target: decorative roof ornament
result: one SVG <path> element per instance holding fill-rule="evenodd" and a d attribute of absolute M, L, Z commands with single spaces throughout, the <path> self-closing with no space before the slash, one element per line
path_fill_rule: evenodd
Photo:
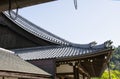
<path fill-rule="evenodd" d="M 89 43 L 90 47 L 96 46 L 97 42 L 96 41 L 92 41 L 94 42 Z"/>
<path fill-rule="evenodd" d="M 105 42 L 104 43 L 105 47 L 112 47 L 111 44 L 114 43 L 110 40 L 109 40 Z"/>

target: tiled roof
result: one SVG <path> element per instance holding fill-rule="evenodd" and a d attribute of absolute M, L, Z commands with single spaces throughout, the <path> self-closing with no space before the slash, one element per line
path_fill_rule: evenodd
<path fill-rule="evenodd" d="M 43 39 L 50 42 L 61 45 L 68 45 L 71 43 L 67 41 L 49 32 L 43 29 L 39 26 L 38 26 L 27 20 L 19 15 L 18 15 L 16 20 L 12 19 L 6 10 L 5 12 L 2 13 L 7 16 L 10 20 L 19 26 L 19 27 L 32 34 L 39 38 Z M 11 12 L 11 16 L 14 17 L 15 17 L 15 14 L 12 10 Z"/>
<path fill-rule="evenodd" d="M 26 60 L 42 59 L 55 58 L 59 59 L 68 58 L 79 57 L 84 55 L 88 55 L 98 53 L 100 53 L 100 51 L 111 49 L 111 45 L 107 45 L 109 44 L 105 42 L 104 44 L 94 46 L 90 47 L 92 46 L 88 44 L 89 45 L 75 45 L 75 44 L 72 46 L 45 46 L 30 48 L 19 49 L 13 50 L 17 55 Z"/>
<path fill-rule="evenodd" d="M 50 75 L 50 74 L 35 66 L 25 61 L 19 57 L 12 53 L 14 53 L 14 52 L 4 49 L 0 48 L 0 70 L 5 71 L 19 72 L 28 73 L 38 74 L 45 75 Z"/>

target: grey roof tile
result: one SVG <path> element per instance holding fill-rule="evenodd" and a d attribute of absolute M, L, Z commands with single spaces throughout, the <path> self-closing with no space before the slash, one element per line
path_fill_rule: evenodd
<path fill-rule="evenodd" d="M 7 17 L 21 28 L 34 35 L 35 35 L 35 36 L 50 42 L 57 44 L 59 44 L 59 46 L 47 46 L 49 47 L 45 46 L 37 47 L 25 49 L 14 50 L 19 56 L 26 60 L 37 59 L 55 58 L 60 58 L 71 57 L 84 55 L 96 52 L 107 49 L 111 47 L 111 43 L 112 43 L 111 41 L 107 41 L 102 44 L 98 45 L 96 45 L 96 42 L 92 42 L 88 44 L 75 44 L 67 41 L 47 31 L 32 23 L 19 15 L 18 16 L 16 20 L 11 19 L 8 13 L 7 12 L 3 12 Z M 10 14 L 13 16 L 15 16 L 15 13 L 13 12 Z"/>
<path fill-rule="evenodd" d="M 14 52 L 1 48 L 0 49 L 0 70 L 8 71 L 17 72 L 31 73 L 36 74 L 50 75 L 50 74 L 35 66 L 25 61 L 19 57 L 12 53 L 14 53 Z M 31 58 L 30 56 L 29 58 Z"/>
<path fill-rule="evenodd" d="M 104 44 L 100 44 L 102 45 L 97 45 L 93 47 L 88 47 L 88 46 L 86 47 L 82 46 L 84 47 L 77 46 L 79 47 L 75 46 L 47 46 L 35 47 L 31 48 L 17 49 L 11 51 L 13 51 L 17 54 L 22 58 L 26 60 L 41 59 L 55 58 L 59 59 L 60 58 L 72 57 L 85 55 L 90 54 L 92 54 L 98 52 L 98 54 L 100 50 L 101 51 L 108 49 L 111 49 L 111 47 L 105 47 Z"/>
<path fill-rule="evenodd" d="M 21 28 L 34 35 L 40 38 L 53 43 L 63 45 L 68 45 L 71 43 L 67 41 L 49 32 L 41 28 L 41 27 L 34 24 L 24 18 L 19 15 L 18 16 L 16 20 L 14 20 L 11 18 L 10 17 L 7 11 L 3 12 L 3 14 L 7 16 L 7 17 Z M 11 16 L 15 16 L 15 14 L 12 10 L 11 12 Z"/>

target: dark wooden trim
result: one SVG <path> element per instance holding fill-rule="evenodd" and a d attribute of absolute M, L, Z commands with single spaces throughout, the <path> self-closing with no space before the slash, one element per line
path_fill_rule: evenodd
<path fill-rule="evenodd" d="M 79 71 L 83 72 L 80 74 L 83 74 L 87 76 L 91 76 L 90 75 L 87 71 L 81 64 L 80 62 L 79 66 L 80 64 L 80 68 L 83 69 Z"/>
<path fill-rule="evenodd" d="M 5 79 L 3 75 L 2 79 Z"/>
<path fill-rule="evenodd" d="M 90 65 L 94 76 L 96 76 L 95 72 L 94 68 L 95 69 L 92 62 L 90 62 Z"/>
<path fill-rule="evenodd" d="M 76 75 L 77 79 L 79 79 L 79 74 L 82 74 L 78 72 L 80 71 L 78 70 L 80 69 L 76 68 Z"/>
<path fill-rule="evenodd" d="M 103 66 L 101 67 L 103 68 L 101 73 L 98 75 L 102 75 L 102 73 L 103 73 L 105 68 L 107 68 L 107 64 L 108 64 L 112 55 L 110 55 L 114 52 L 113 51 L 109 51 L 108 55 L 107 53 L 107 58 L 104 62 Z"/>
<path fill-rule="evenodd" d="M 67 72 L 69 73 L 56 73 L 56 75 L 73 75 L 75 73 L 71 72 Z"/>
<path fill-rule="evenodd" d="M 29 78 L 33 79 L 40 78 L 51 78 L 51 76 L 49 75 L 40 74 L 28 73 L 19 72 L 9 71 L 0 71 L 0 76 L 14 77 L 23 78 Z"/>
<path fill-rule="evenodd" d="M 74 78 L 75 79 L 79 79 L 79 73 L 78 68 L 75 67 L 77 66 L 73 66 Z"/>
<path fill-rule="evenodd" d="M 85 77 L 86 77 L 84 73 L 81 75 L 83 75 L 83 79 L 85 79 Z"/>

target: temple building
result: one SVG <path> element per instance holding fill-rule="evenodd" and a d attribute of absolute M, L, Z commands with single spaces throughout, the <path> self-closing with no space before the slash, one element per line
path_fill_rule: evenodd
<path fill-rule="evenodd" d="M 63 39 L 51 33 L 32 23 L 19 15 L 18 14 L 17 19 L 10 18 L 13 17 L 15 17 L 15 13 L 13 12 L 11 12 L 11 16 L 10 16 L 8 12 L 7 11 L 5 12 L 1 12 L 0 15 L 0 47 L 5 48 L 14 52 L 15 52 L 16 55 L 38 67 L 44 70 L 50 74 L 52 74 L 52 78 L 55 79 L 89 79 L 92 77 L 100 77 L 106 68 L 108 64 L 112 54 L 113 50 L 112 43 L 110 40 L 105 42 L 102 44 L 97 45 L 96 42 L 92 42 L 87 44 L 76 44 Z"/>

